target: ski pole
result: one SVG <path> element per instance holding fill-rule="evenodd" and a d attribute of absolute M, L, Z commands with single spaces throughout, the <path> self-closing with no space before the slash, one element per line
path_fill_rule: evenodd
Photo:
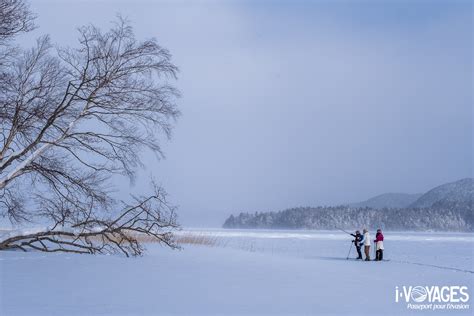
<path fill-rule="evenodd" d="M 337 229 L 342 231 L 352 236 L 352 234 L 342 229 L 338 228 Z"/>
<path fill-rule="evenodd" d="M 349 258 L 350 253 L 353 245 L 353 242 L 351 242 L 351 243 L 348 254 L 346 258 L 347 261 Z"/>

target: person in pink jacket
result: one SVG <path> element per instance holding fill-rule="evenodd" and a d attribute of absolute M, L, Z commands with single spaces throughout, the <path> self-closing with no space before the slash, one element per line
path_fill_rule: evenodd
<path fill-rule="evenodd" d="M 376 235 L 376 239 L 374 240 L 376 251 L 376 256 L 375 261 L 382 261 L 383 259 L 383 252 L 384 248 L 383 243 L 384 237 L 381 229 L 378 229 Z"/>

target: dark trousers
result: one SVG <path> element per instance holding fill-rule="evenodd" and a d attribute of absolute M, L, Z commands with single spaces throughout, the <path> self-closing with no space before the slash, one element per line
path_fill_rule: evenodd
<path fill-rule="evenodd" d="M 358 252 L 358 258 L 356 259 L 362 259 L 362 255 L 361 248 L 360 246 L 356 246 L 357 254 Z"/>
<path fill-rule="evenodd" d="M 376 260 L 381 261 L 383 260 L 383 251 L 384 250 L 380 249 L 376 251 Z"/>

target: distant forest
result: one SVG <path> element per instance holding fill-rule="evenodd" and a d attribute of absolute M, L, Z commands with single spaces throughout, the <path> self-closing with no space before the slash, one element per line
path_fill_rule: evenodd
<path fill-rule="evenodd" d="M 391 208 L 375 209 L 366 207 L 360 208 L 347 206 L 319 207 L 299 207 L 276 212 L 241 213 L 237 216 L 231 215 L 224 223 L 223 228 L 244 228 L 249 229 L 253 228 L 268 229 L 331 229 L 340 228 L 344 229 L 379 228 L 390 230 L 401 230 L 424 231 L 428 230 L 439 231 L 474 231 L 474 222 L 472 208 L 472 202 L 466 201 L 462 202 L 440 201 L 427 208 Z"/>

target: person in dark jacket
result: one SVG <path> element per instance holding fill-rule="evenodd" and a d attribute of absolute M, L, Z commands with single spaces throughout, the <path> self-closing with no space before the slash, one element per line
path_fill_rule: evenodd
<path fill-rule="evenodd" d="M 359 256 L 355 259 L 362 259 L 361 247 L 363 244 L 363 238 L 364 238 L 362 234 L 361 235 L 359 230 L 358 230 L 354 233 L 356 234 L 350 234 L 356 239 L 352 240 L 356 248 L 358 255 Z"/>
<path fill-rule="evenodd" d="M 381 229 L 378 229 L 376 234 L 376 238 L 374 241 L 376 249 L 376 261 L 382 261 L 383 259 L 383 254 L 384 248 L 383 243 L 384 237 L 382 233 Z"/>

